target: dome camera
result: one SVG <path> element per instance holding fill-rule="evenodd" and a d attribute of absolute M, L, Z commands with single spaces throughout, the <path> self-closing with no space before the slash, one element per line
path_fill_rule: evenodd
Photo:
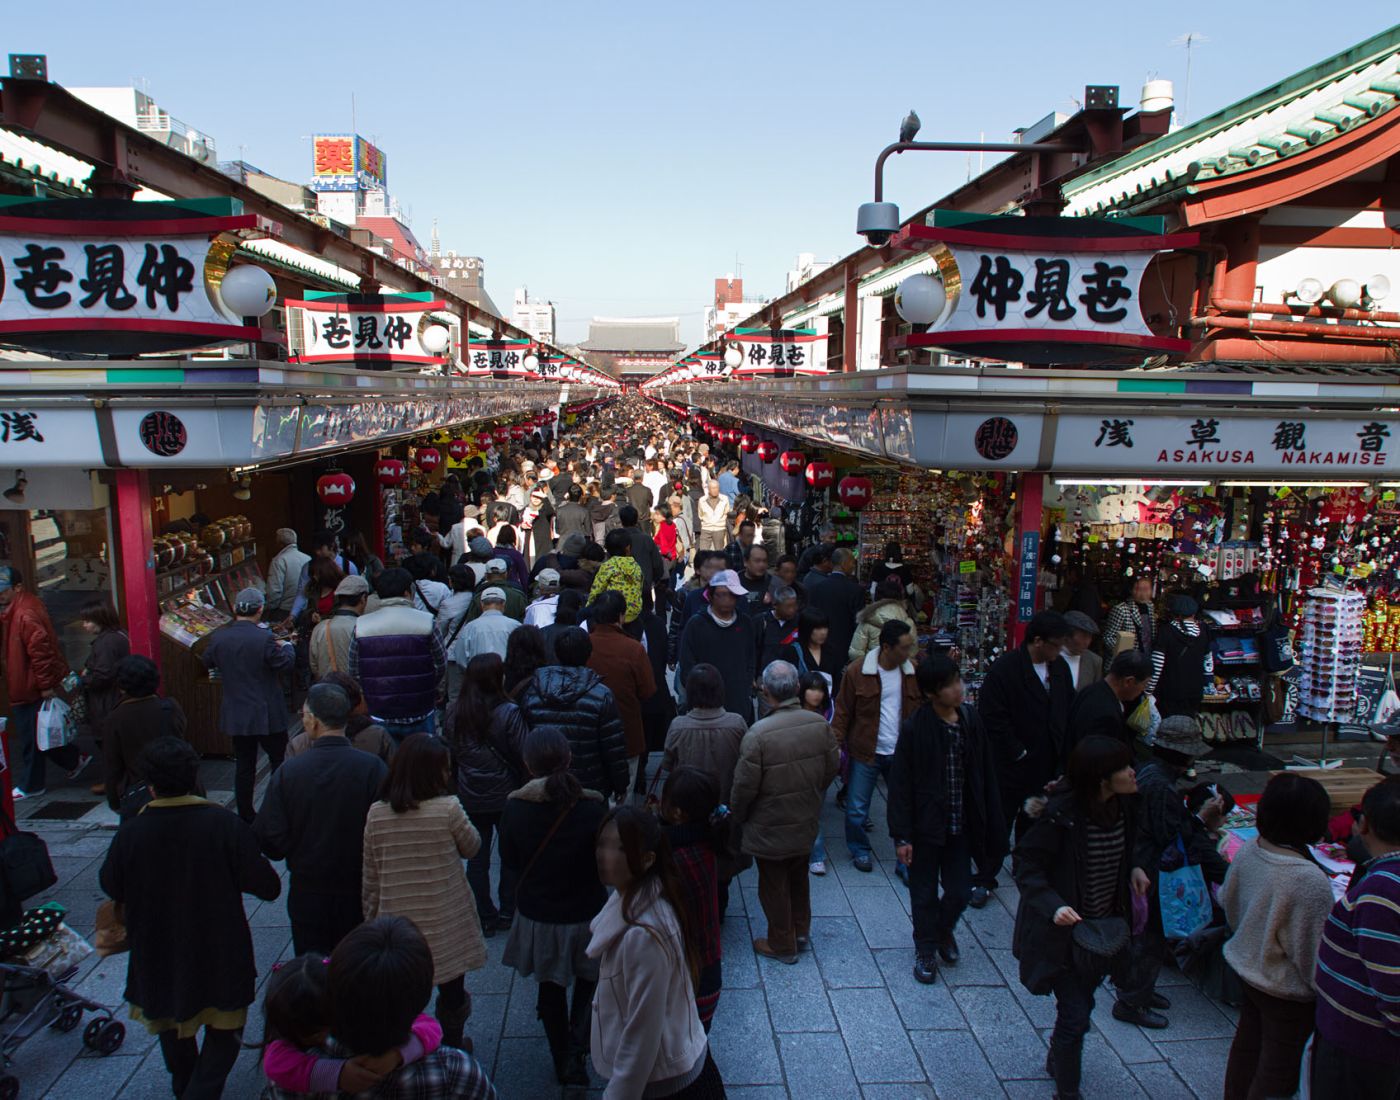
<path fill-rule="evenodd" d="M 880 247 L 887 244 L 900 227 L 899 209 L 897 204 L 886 202 L 867 202 L 859 207 L 857 222 L 857 233 L 865 237 L 871 247 Z"/>

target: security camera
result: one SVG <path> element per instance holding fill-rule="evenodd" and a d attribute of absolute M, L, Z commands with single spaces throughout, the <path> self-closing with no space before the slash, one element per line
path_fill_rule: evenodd
<path fill-rule="evenodd" d="M 900 227 L 899 209 L 897 204 L 886 202 L 867 202 L 859 207 L 857 222 L 857 233 L 863 236 L 872 247 L 880 247 L 887 244 Z"/>

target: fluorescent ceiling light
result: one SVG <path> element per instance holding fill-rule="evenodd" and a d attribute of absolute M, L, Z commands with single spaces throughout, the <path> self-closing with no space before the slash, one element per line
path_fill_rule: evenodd
<path fill-rule="evenodd" d="M 1283 487 L 1294 488 L 1341 488 L 1364 487 L 1370 483 L 1363 481 L 1322 481 L 1294 482 L 1282 480 L 1222 480 L 1219 485 L 1226 487 L 1266 487 L 1279 488 Z"/>
<path fill-rule="evenodd" d="M 1054 483 L 1059 486 L 1130 486 L 1139 487 L 1162 486 L 1185 487 L 1204 487 L 1209 485 L 1210 481 L 1198 480 L 1138 479 L 1100 479 L 1056 478 Z"/>

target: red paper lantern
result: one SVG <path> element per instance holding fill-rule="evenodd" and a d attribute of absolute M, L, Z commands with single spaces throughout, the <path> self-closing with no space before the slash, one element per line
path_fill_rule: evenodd
<path fill-rule="evenodd" d="M 442 456 L 440 452 L 433 448 L 419 448 L 414 455 L 414 462 L 420 470 L 430 473 L 441 464 Z"/>
<path fill-rule="evenodd" d="M 451 459 L 458 463 L 464 462 L 470 453 L 471 449 L 471 445 L 467 440 L 458 438 L 451 441 L 448 445 L 448 452 Z"/>
<path fill-rule="evenodd" d="M 739 445 L 741 450 L 746 453 L 754 453 L 758 448 L 760 441 L 756 435 L 745 433 L 740 436 Z"/>
<path fill-rule="evenodd" d="M 503 425 L 495 428 L 492 434 L 495 442 L 504 443 L 510 439 L 511 431 L 508 426 Z"/>
<path fill-rule="evenodd" d="M 778 445 L 774 442 L 770 440 L 766 440 L 758 444 L 757 453 L 761 461 L 765 464 L 770 464 L 778 457 Z"/>
<path fill-rule="evenodd" d="M 873 495 L 873 482 L 868 477 L 853 475 L 849 475 L 841 480 L 837 487 L 838 494 L 844 506 L 853 511 L 860 511 L 869 503 Z"/>
<path fill-rule="evenodd" d="M 527 434 L 526 428 L 521 425 L 516 425 L 509 428 L 509 438 L 517 442 L 524 440 Z"/>
<path fill-rule="evenodd" d="M 320 477 L 316 484 L 316 492 L 322 503 L 328 505 L 347 505 L 353 500 L 355 489 L 355 482 L 349 475 L 341 471 L 332 471 Z"/>
<path fill-rule="evenodd" d="M 490 448 L 493 442 L 493 437 L 490 431 L 482 431 L 476 435 L 475 440 L 477 445 L 480 450 L 486 450 Z"/>
<path fill-rule="evenodd" d="M 830 463 L 822 461 L 811 462 L 806 468 L 805 476 L 808 483 L 813 489 L 820 490 L 828 489 L 833 483 L 835 476 L 835 469 Z"/>
<path fill-rule="evenodd" d="M 779 459 L 780 464 L 785 473 L 794 476 L 802 473 L 806 465 L 806 455 L 800 451 L 787 451 L 782 453 Z"/>
<path fill-rule="evenodd" d="M 379 484 L 384 487 L 396 487 L 402 485 L 406 477 L 406 466 L 402 461 L 396 458 L 382 458 L 376 465 L 375 472 Z"/>

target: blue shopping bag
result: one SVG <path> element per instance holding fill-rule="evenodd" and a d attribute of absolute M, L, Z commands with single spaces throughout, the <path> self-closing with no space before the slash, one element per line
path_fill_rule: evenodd
<path fill-rule="evenodd" d="M 1159 900 L 1164 936 L 1169 939 L 1185 939 L 1209 924 L 1212 916 L 1212 903 L 1203 872 L 1199 866 L 1188 862 L 1184 844 L 1179 834 L 1174 843 L 1180 862 L 1173 870 L 1161 870 L 1159 876 Z"/>

